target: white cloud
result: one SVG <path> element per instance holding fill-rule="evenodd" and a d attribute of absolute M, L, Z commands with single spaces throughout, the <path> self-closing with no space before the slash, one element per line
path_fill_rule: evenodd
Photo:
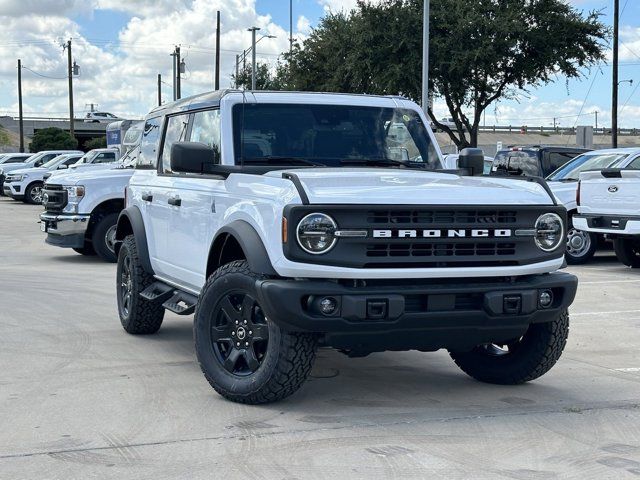
<path fill-rule="evenodd" d="M 297 23 L 297 30 L 304 35 L 308 35 L 311 31 L 311 23 L 309 19 L 302 15 L 298 18 Z"/>
<path fill-rule="evenodd" d="M 40 15 L 57 16 L 63 16 L 71 14 L 86 13 L 92 12 L 95 5 L 95 0 L 0 0 L 0 11 L 3 16 L 14 17 Z"/>

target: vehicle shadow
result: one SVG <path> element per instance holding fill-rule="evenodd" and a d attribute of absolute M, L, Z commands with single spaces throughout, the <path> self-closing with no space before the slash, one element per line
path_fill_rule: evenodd
<path fill-rule="evenodd" d="M 60 255 L 52 256 L 51 258 L 53 261 L 70 264 L 101 264 L 115 266 L 115 263 L 110 263 L 106 262 L 97 256 L 88 256 L 74 253 L 73 255 Z"/>

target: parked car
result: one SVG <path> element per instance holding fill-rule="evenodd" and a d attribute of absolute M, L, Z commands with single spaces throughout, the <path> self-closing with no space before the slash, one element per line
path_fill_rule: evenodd
<path fill-rule="evenodd" d="M 116 232 L 117 268 L 115 282 L 119 323 L 130 334 L 151 334 L 160 330 L 166 310 L 194 317 L 195 351 L 206 379 L 218 393 L 235 402 L 255 404 L 277 401 L 298 391 L 310 373 L 319 343 L 357 357 L 384 350 L 448 350 L 458 367 L 477 380 L 500 384 L 518 384 L 538 378 L 554 366 L 566 344 L 569 324 L 567 309 L 576 295 L 577 277 L 563 271 L 566 212 L 542 183 L 502 178 L 465 176 L 439 173 L 442 156 L 421 108 L 413 102 L 394 97 L 283 92 L 251 92 L 224 91 L 200 95 L 158 107 L 147 115 L 141 146 L 141 156 L 125 194 L 126 207 L 120 214 Z M 402 148 L 418 151 L 424 163 L 398 161 L 388 147 L 391 140 L 385 122 L 403 122 L 411 134 Z M 471 173 L 482 170 L 483 155 L 471 150 L 462 153 Z"/>
<path fill-rule="evenodd" d="M 15 170 L 8 174 L 5 180 L 3 187 L 4 194 L 10 196 L 16 200 L 22 200 L 27 203 L 38 204 L 42 203 L 42 188 L 44 181 L 44 176 L 48 171 L 62 170 L 66 169 L 81 158 L 82 154 L 64 154 L 55 157 L 48 162 L 39 167 L 35 167 Z"/>
<path fill-rule="evenodd" d="M 590 150 L 581 148 L 571 147 L 547 146 L 514 146 L 498 151 L 494 159 L 490 174 L 500 175 L 521 176 L 529 176 L 546 177 L 565 164 L 577 156 Z"/>
<path fill-rule="evenodd" d="M 100 149 L 95 149 L 91 150 L 85 154 L 75 163 L 69 166 L 70 171 L 76 171 L 83 170 L 87 168 L 95 169 L 102 168 L 108 169 L 112 167 L 114 163 L 118 162 L 119 158 L 119 150 L 115 148 L 102 148 Z M 45 175 L 45 180 L 61 172 L 52 171 Z"/>
<path fill-rule="evenodd" d="M 586 232 L 573 227 L 573 216 L 577 213 L 578 207 L 576 199 L 579 178 L 582 172 L 592 170 L 598 171 L 608 167 L 624 168 L 631 164 L 640 156 L 640 148 L 620 148 L 591 151 L 578 156 L 547 177 L 548 184 L 557 199 L 568 209 L 568 221 L 567 248 L 565 256 L 569 264 L 583 264 L 593 257 L 599 245 L 603 244 L 604 236 L 591 232 Z"/>
<path fill-rule="evenodd" d="M 115 121 L 120 120 L 120 118 L 110 113 L 106 112 L 88 112 L 85 117 L 84 120 L 85 123 L 110 123 Z"/>
<path fill-rule="evenodd" d="M 14 170 L 41 166 L 55 157 L 62 154 L 71 153 L 83 154 L 83 152 L 79 150 L 49 150 L 36 153 L 28 157 L 24 162 L 7 164 L 0 165 L 0 195 L 4 195 L 4 189 L 3 185 L 6 176 Z"/>
<path fill-rule="evenodd" d="M 0 154 L 0 165 L 4 164 L 17 163 L 24 163 L 26 159 L 27 159 L 34 154 L 28 153 L 7 153 L 3 154 Z"/>
<path fill-rule="evenodd" d="M 578 188 L 578 214 L 574 216 L 574 225 L 581 230 L 593 233 L 607 234 L 613 239 L 616 256 L 624 264 L 633 268 L 640 268 L 640 157 L 636 157 L 624 167 L 607 168 L 600 171 L 581 172 Z"/>
<path fill-rule="evenodd" d="M 459 154 L 446 154 L 443 158 L 443 168 L 449 170 L 453 170 L 458 169 L 458 164 Z M 490 174 L 491 169 L 493 162 L 493 157 L 485 156 L 484 159 L 484 163 L 483 174 L 487 175 Z"/>

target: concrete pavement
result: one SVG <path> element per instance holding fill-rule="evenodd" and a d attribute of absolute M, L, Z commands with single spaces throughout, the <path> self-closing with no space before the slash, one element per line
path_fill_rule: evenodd
<path fill-rule="evenodd" d="M 640 271 L 625 268 L 608 253 L 586 266 L 568 269 L 580 276 L 581 286 L 572 311 L 570 341 L 558 365 L 538 381 L 515 387 L 485 385 L 472 380 L 459 371 L 445 352 L 427 354 L 415 352 L 377 354 L 355 360 L 331 351 L 321 351 L 311 378 L 297 394 L 283 402 L 265 406 L 245 406 L 225 401 L 210 388 L 195 362 L 190 319 L 168 314 L 158 335 L 143 337 L 128 336 L 120 327 L 115 305 L 115 265 L 47 245 L 36 221 L 41 210 L 0 196 L 0 479 L 250 478 L 255 479 L 490 478 L 522 479 L 573 478 L 619 479 L 640 477 Z"/>

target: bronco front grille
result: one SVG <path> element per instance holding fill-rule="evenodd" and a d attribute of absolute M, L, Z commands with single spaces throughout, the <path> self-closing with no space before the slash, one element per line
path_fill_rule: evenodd
<path fill-rule="evenodd" d="M 533 236 L 525 234 L 516 234 L 517 231 L 530 232 L 541 213 L 554 212 L 565 218 L 566 212 L 562 206 L 511 206 L 507 208 L 468 206 L 403 206 L 311 205 L 286 207 L 285 214 L 288 220 L 288 237 L 283 246 L 285 256 L 294 262 L 365 269 L 376 268 L 437 268 L 507 266 L 525 265 L 561 257 L 564 250 L 560 247 L 553 252 L 544 252 L 536 246 Z M 322 212 L 331 216 L 335 221 L 339 230 L 351 230 L 367 234 L 350 237 L 340 237 L 328 253 L 320 255 L 311 255 L 303 251 L 298 244 L 296 236 L 297 225 L 304 216 L 314 212 Z"/>

